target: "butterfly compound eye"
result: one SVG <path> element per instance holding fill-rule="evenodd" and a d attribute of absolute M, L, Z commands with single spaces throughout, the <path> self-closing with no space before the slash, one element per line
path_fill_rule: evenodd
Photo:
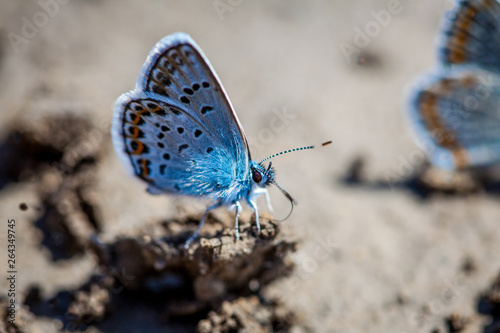
<path fill-rule="evenodd" d="M 253 177 L 254 182 L 259 183 L 262 181 L 262 177 L 261 173 L 256 170 L 253 170 L 252 179 Z"/>

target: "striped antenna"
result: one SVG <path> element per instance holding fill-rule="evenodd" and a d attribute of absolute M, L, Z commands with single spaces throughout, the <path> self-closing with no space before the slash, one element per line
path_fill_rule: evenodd
<path fill-rule="evenodd" d="M 290 201 L 291 205 L 291 209 L 288 215 L 283 219 L 275 222 L 281 222 L 287 219 L 292 214 L 294 207 L 297 203 L 289 193 L 285 190 L 272 178 L 270 178 L 271 183 L 277 187 L 287 198 Z M 302 147 L 288 150 L 272 155 L 259 162 L 259 164 L 261 164 L 267 160 L 268 160 L 277 156 L 291 152 L 310 149 L 314 149 L 316 147 L 312 146 L 305 146 L 307 147 Z M 328 145 L 332 143 L 332 141 L 328 141 L 321 144 L 324 146 Z M 268 172 L 271 168 L 272 162 L 270 162 L 267 170 Z"/>
<path fill-rule="evenodd" d="M 270 159 L 278 156 L 281 155 L 292 152 L 297 151 L 312 149 L 316 148 L 314 147 L 316 146 L 305 146 L 307 147 L 303 147 L 291 149 L 274 154 L 266 158 L 259 162 L 259 164 L 260 164 Z M 332 141 L 328 141 L 324 143 L 322 143 L 322 146 L 324 146 L 328 145 L 332 143 Z"/>
<path fill-rule="evenodd" d="M 316 147 L 312 146 L 305 146 L 307 147 L 303 147 L 291 149 L 274 154 L 266 158 L 259 162 L 259 164 L 260 164 L 270 159 L 278 156 L 284 154 L 296 151 L 311 149 L 313 149 Z"/>

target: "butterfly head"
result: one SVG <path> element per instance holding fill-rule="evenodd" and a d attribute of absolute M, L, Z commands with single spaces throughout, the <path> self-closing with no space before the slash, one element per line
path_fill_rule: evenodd
<path fill-rule="evenodd" d="M 272 184 L 276 186 L 288 199 L 293 204 L 297 203 L 295 201 L 288 192 L 284 190 L 281 186 L 276 183 L 274 176 L 274 169 L 271 161 L 266 168 L 261 161 L 260 163 L 254 163 L 250 166 L 251 176 L 251 180 L 254 185 L 259 187 L 264 188 Z"/>
<path fill-rule="evenodd" d="M 269 164 L 267 168 L 261 164 L 254 163 L 251 167 L 251 177 L 253 184 L 254 184 L 259 187 L 263 188 L 268 186 L 274 182 L 274 168 L 272 167 L 272 163 L 269 163 Z"/>

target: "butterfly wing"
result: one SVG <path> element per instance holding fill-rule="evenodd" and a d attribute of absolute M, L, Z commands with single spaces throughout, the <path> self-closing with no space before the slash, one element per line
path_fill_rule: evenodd
<path fill-rule="evenodd" d="M 470 167 L 485 166 L 500 162 L 500 77 L 490 72 L 462 70 L 462 71 L 436 73 L 431 75 L 427 74 L 421 81 L 414 90 L 410 99 L 409 109 L 411 124 L 414 128 L 419 142 L 427 152 L 432 162 L 441 168 L 450 169 L 461 169 Z"/>
<path fill-rule="evenodd" d="M 115 104 L 112 132 L 115 148 L 122 161 L 130 171 L 149 184 L 148 190 L 152 193 L 171 192 L 189 195 L 216 195 L 247 175 L 250 156 L 244 132 L 220 82 L 208 61 L 194 41 L 187 34 L 177 33 L 163 38 L 151 51 L 142 69 L 136 84 L 136 89 L 121 96 Z"/>
<path fill-rule="evenodd" d="M 438 56 L 441 63 L 447 65 L 470 65 L 479 67 L 497 72 L 500 72 L 500 3 L 496 0 L 459 0 L 455 5 L 454 9 L 446 14 L 445 18 L 442 25 L 442 31 L 438 45 L 440 45 L 438 52 Z"/>

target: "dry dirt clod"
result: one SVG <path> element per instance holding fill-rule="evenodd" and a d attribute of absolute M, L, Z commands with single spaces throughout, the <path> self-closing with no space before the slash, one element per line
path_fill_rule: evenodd
<path fill-rule="evenodd" d="M 263 304 L 256 295 L 245 298 L 241 297 L 233 301 L 226 301 L 215 311 L 211 311 L 206 319 L 200 321 L 198 325 L 198 329 L 199 333 L 220 332 L 288 332 L 294 324 L 295 319 L 294 314 L 284 309 L 278 304 Z"/>
<path fill-rule="evenodd" d="M 34 317 L 32 313 L 24 306 L 15 309 L 15 313 L 13 318 L 9 308 L 10 304 L 8 300 L 4 299 L 5 300 L 0 300 L 0 332 L 11 333 L 26 333 L 30 332 L 29 327 Z"/>
<path fill-rule="evenodd" d="M 250 282 L 262 286 L 289 273 L 293 267 L 286 255 L 295 250 L 296 244 L 280 234 L 278 225 L 264 220 L 262 226 L 265 231 L 257 238 L 253 235 L 253 231 L 249 229 L 241 231 L 241 240 L 235 241 L 230 227 L 215 235 L 202 235 L 200 239 L 194 242 L 188 250 L 183 249 L 184 238 L 171 233 L 173 223 L 183 223 L 176 221 L 164 222 L 163 235 L 155 230 L 155 235 L 143 235 L 136 237 L 125 237 L 108 244 L 102 244 L 96 238 L 91 242 L 91 246 L 98 258 L 100 265 L 109 272 L 122 272 L 130 278 L 123 284 L 126 289 L 135 290 L 148 287 L 153 279 L 175 281 L 172 276 L 180 277 L 185 285 L 189 285 L 198 300 L 206 302 L 223 299 L 229 294 L 235 292 L 250 292 Z M 187 236 L 186 232 L 181 233 Z"/>
<path fill-rule="evenodd" d="M 445 320 L 447 328 L 449 333 L 456 333 L 464 331 L 470 322 L 470 319 L 461 315 L 457 313 L 453 313 L 448 317 Z"/>

